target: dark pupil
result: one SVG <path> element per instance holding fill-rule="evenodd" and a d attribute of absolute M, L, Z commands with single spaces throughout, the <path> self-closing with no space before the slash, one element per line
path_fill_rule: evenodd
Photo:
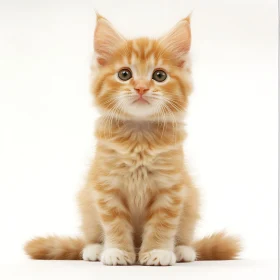
<path fill-rule="evenodd" d="M 124 79 L 125 78 L 129 75 L 128 72 L 129 71 L 122 71 L 122 75 Z"/>
<path fill-rule="evenodd" d="M 154 79 L 160 82 L 165 80 L 166 78 L 166 74 L 162 71 L 158 71 L 154 73 Z"/>
<path fill-rule="evenodd" d="M 157 74 L 156 74 L 159 79 L 161 79 L 165 76 L 164 75 L 162 72 L 157 72 Z"/>

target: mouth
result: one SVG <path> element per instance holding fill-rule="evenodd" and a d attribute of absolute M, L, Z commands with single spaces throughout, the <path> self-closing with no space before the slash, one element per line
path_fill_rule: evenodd
<path fill-rule="evenodd" d="M 141 96 L 140 97 L 132 102 L 132 104 L 150 104 L 148 101 Z"/>

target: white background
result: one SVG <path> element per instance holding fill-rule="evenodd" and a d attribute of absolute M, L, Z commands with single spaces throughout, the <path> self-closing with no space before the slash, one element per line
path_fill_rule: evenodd
<path fill-rule="evenodd" d="M 83 1 L 60 0 L 44 1 L 34 0 L 0 1 L 0 51 L 1 55 L 0 70 L 0 234 L 0 262 L 12 262 L 25 258 L 22 249 L 24 242 L 35 235 L 58 234 L 79 235 L 79 217 L 74 196 L 83 183 L 89 162 L 94 153 L 95 141 L 93 137 L 94 121 L 97 117 L 89 91 L 89 74 L 95 18 L 94 9 L 106 17 L 126 36 L 133 37 L 141 35 L 158 36 L 169 30 L 176 22 L 193 10 L 192 23 L 193 38 L 192 51 L 195 89 L 192 96 L 187 121 L 189 135 L 186 145 L 189 165 L 202 194 L 202 219 L 197 230 L 197 237 L 225 228 L 231 233 L 241 235 L 245 249 L 241 256 L 246 259 L 272 259 L 277 257 L 277 43 L 277 0 L 212 0 L 198 1 L 160 0 Z"/>

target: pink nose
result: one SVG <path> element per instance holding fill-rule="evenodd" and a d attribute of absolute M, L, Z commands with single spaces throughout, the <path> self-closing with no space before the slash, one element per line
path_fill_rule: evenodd
<path fill-rule="evenodd" d="M 138 94 L 142 96 L 144 94 L 146 94 L 144 93 L 150 89 L 144 86 L 136 86 L 134 89 L 136 90 Z"/>

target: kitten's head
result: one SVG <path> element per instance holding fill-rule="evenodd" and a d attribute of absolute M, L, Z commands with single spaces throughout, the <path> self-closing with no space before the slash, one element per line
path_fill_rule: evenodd
<path fill-rule="evenodd" d="M 92 89 L 95 99 L 96 104 L 103 114 L 112 117 L 116 117 L 122 119 L 145 120 L 178 120 L 183 117 L 187 104 L 188 96 L 191 91 L 190 66 L 188 55 L 190 47 L 191 41 L 190 18 L 188 17 L 182 20 L 166 35 L 156 40 L 145 38 L 140 38 L 132 40 L 127 40 L 115 30 L 108 20 L 97 14 L 97 22 L 95 31 L 94 44 L 95 54 L 93 70 L 93 84 Z"/>

